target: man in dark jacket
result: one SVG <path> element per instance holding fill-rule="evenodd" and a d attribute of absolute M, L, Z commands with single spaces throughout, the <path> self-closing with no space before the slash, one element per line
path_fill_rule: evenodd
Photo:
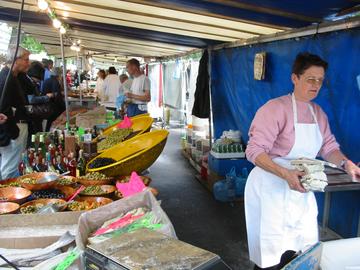
<path fill-rule="evenodd" d="M 27 71 L 30 65 L 29 58 L 30 52 L 20 47 L 19 47 L 13 69 L 10 75 L 6 89 L 4 89 L 5 80 L 10 70 L 9 67 L 10 66 L 15 54 L 15 47 L 10 47 L 7 55 L 8 65 L 3 68 L 0 73 L 0 97 L 4 90 L 5 92 L 3 101 L 0 105 L 0 112 L 7 117 L 6 122 L 0 125 L 0 163 L 1 175 L 0 179 L 5 179 L 19 176 L 18 167 L 21 157 L 21 153 L 25 150 L 28 130 L 25 107 L 26 100 L 21 90 L 17 77 L 19 73 Z"/>
<path fill-rule="evenodd" d="M 48 118 L 51 112 L 47 112 L 51 107 L 50 103 L 51 101 L 50 99 L 54 96 L 53 93 L 48 93 L 45 95 L 41 95 L 40 89 L 41 85 L 41 82 L 44 78 L 44 69 L 41 62 L 35 61 L 30 64 L 30 67 L 27 73 L 21 73 L 17 76 L 26 99 L 27 105 L 32 106 L 33 110 L 38 111 L 47 111 L 42 117 L 38 113 L 34 115 L 30 114 L 31 116 L 29 122 L 29 129 L 28 144 L 32 133 L 35 134 L 38 132 L 42 132 L 43 128 L 42 124 L 43 120 Z"/>

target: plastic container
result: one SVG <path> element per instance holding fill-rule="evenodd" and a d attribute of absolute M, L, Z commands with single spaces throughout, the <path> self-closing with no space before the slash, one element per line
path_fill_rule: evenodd
<path fill-rule="evenodd" d="M 242 168 L 246 167 L 249 172 L 251 171 L 254 166 L 253 164 L 249 162 L 246 158 L 226 159 L 219 159 L 215 157 L 211 154 L 209 154 L 208 159 L 209 169 L 219 175 L 225 177 L 226 174 L 234 167 L 237 169 L 235 170 L 239 172 L 243 169 Z"/>
<path fill-rule="evenodd" d="M 216 200 L 224 202 L 230 202 L 235 200 L 236 198 L 243 197 L 247 178 L 248 174 L 248 170 L 245 166 L 242 170 L 242 175 L 238 176 L 237 174 L 236 176 L 236 170 L 234 166 L 226 176 L 226 178 L 227 179 L 216 182 L 213 187 L 213 193 Z"/>
<path fill-rule="evenodd" d="M 243 197 L 244 195 L 245 187 L 248 175 L 248 171 L 246 167 L 242 168 L 242 174 L 241 176 L 237 176 L 235 180 L 235 191 L 236 197 Z"/>
<path fill-rule="evenodd" d="M 230 172 L 226 175 L 226 179 L 216 182 L 213 187 L 213 193 L 216 200 L 224 202 L 230 202 L 235 200 L 236 196 L 236 174 L 235 167 L 233 167 Z"/>

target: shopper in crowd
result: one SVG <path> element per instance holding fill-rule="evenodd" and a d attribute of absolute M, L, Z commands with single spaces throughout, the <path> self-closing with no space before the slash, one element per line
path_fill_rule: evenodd
<path fill-rule="evenodd" d="M 105 70 L 101 69 L 100 69 L 97 74 L 98 77 L 96 82 L 95 93 L 97 93 L 98 96 L 100 100 L 103 100 L 103 95 L 104 95 L 103 91 L 103 87 L 104 81 L 106 77 L 106 73 Z"/>
<path fill-rule="evenodd" d="M 123 84 L 129 79 L 128 75 L 124 74 L 122 74 L 118 77 L 120 78 L 120 83 Z"/>
<path fill-rule="evenodd" d="M 5 123 L 7 120 L 7 116 L 4 114 L 0 113 L 0 125 L 6 124 Z"/>
<path fill-rule="evenodd" d="M 118 97 L 120 89 L 120 80 L 117 74 L 115 67 L 110 67 L 108 73 L 110 73 L 106 77 L 103 84 L 103 93 L 104 97 L 103 101 L 105 102 L 106 108 L 112 110 L 116 110 L 116 98 Z"/>
<path fill-rule="evenodd" d="M 132 82 L 132 79 L 129 79 L 128 75 L 124 74 L 121 74 L 119 78 L 120 78 L 120 84 L 121 82 L 120 90 L 120 94 L 125 94 L 125 93 L 130 91 Z"/>
<path fill-rule="evenodd" d="M 250 127 L 248 145 L 246 151 L 247 158 L 256 165 L 248 177 L 245 190 L 245 204 L 246 222 L 250 259 L 256 264 L 255 269 L 280 269 L 295 256 L 297 252 L 318 242 L 317 205 L 313 191 L 306 191 L 300 182 L 300 178 L 304 173 L 293 168 L 290 164 L 291 160 L 303 157 L 313 159 L 319 155 L 346 171 L 355 181 L 360 178 L 360 169 L 343 154 L 335 138 L 331 132 L 327 117 L 320 107 L 311 101 L 317 97 L 323 82 L 328 64 L 317 55 L 302 53 L 297 56 L 293 66 L 291 78 L 294 85 L 294 93 L 271 100 L 259 109 Z"/>
<path fill-rule="evenodd" d="M 52 93 L 48 93 L 44 95 L 41 95 L 40 88 L 40 84 L 44 77 L 45 70 L 41 62 L 35 61 L 30 64 L 30 67 L 27 73 L 20 73 L 18 77 L 22 90 L 25 96 L 28 110 L 27 109 L 29 119 L 28 128 L 29 134 L 28 138 L 28 142 L 29 142 L 31 135 L 43 131 L 43 126 L 42 124 L 43 120 L 47 119 L 50 113 L 52 108 L 50 104 L 51 99 L 55 95 Z"/>
<path fill-rule="evenodd" d="M 79 87 L 80 84 L 78 71 L 76 70 L 74 74 L 73 83 L 74 87 L 77 87 L 75 88 Z"/>
<path fill-rule="evenodd" d="M 19 73 L 27 71 L 30 65 L 29 57 L 30 52 L 20 46 L 15 58 L 16 49 L 14 46 L 10 46 L 7 55 L 7 65 L 0 71 L 0 97 L 5 90 L 4 99 L 0 109 L 2 115 L 2 119 L 0 127 L 0 163 L 1 175 L 0 179 L 4 180 L 8 178 L 17 177 L 19 174 L 18 169 L 18 165 L 21 159 L 21 153 L 25 150 L 28 131 L 27 119 L 26 115 L 25 106 L 26 101 L 24 97 L 17 77 Z M 9 77 L 8 83 L 6 88 L 4 88 L 5 82 L 11 66 L 15 56 L 13 69 Z"/>
<path fill-rule="evenodd" d="M 45 81 L 51 77 L 51 73 L 53 68 L 53 61 L 50 59 L 44 59 L 46 58 L 42 59 L 42 63 L 45 70 L 44 72 L 44 76 L 43 80 L 41 84 L 41 92 L 45 91 L 44 90 L 43 86 Z"/>
<path fill-rule="evenodd" d="M 122 74 L 119 76 L 121 84 L 118 99 L 117 97 L 117 102 L 118 102 L 117 106 L 119 109 L 118 113 L 121 120 L 122 119 L 123 119 L 127 113 L 127 106 L 128 104 L 126 100 L 127 98 L 124 94 L 129 92 L 131 87 L 132 81 L 126 74 Z"/>
<path fill-rule="evenodd" d="M 44 84 L 44 92 L 45 94 L 52 93 L 53 95 L 52 101 L 53 105 L 53 111 L 52 113 L 47 120 L 46 129 L 46 131 L 49 131 L 52 123 L 55 119 L 65 111 L 65 105 L 63 92 L 62 79 L 62 70 L 60 67 L 56 67 L 53 71 L 50 78 L 45 81 Z"/>
<path fill-rule="evenodd" d="M 66 81 L 68 88 L 69 89 L 72 85 L 72 75 L 70 70 L 67 70 L 66 77 Z"/>
<path fill-rule="evenodd" d="M 133 78 L 132 84 L 129 92 L 125 93 L 126 97 L 130 99 L 127 109 L 127 115 L 130 117 L 135 116 L 141 114 L 147 113 L 147 103 L 151 101 L 150 86 L 150 80 L 146 75 L 141 72 L 140 68 L 140 64 L 138 60 L 133 58 L 127 61 L 127 68 L 128 72 Z"/>

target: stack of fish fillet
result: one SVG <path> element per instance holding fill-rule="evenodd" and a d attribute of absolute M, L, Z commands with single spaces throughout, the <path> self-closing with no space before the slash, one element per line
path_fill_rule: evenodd
<path fill-rule="evenodd" d="M 306 174 L 300 180 L 304 188 L 308 191 L 321 191 L 323 192 L 328 183 L 326 174 L 324 172 L 324 162 L 320 160 L 312 159 L 301 158 L 291 161 L 291 165 L 293 165 L 296 169 L 301 171 Z"/>

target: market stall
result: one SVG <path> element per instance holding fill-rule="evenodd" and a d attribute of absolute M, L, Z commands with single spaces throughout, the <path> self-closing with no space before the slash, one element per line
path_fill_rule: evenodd
<path fill-rule="evenodd" d="M 185 111 L 187 120 L 192 110 L 184 106 L 197 107 L 192 112 L 209 124 L 189 125 L 182 140 L 185 155 L 201 176 L 199 180 L 211 190 L 215 187 L 226 201 L 243 197 L 247 174 L 253 166 L 243 158 L 250 121 L 258 107 L 272 97 L 283 93 L 289 85 L 279 67 L 286 67 L 297 50 L 310 49 L 328 58 L 333 57 L 335 65 L 350 76 L 351 80 L 338 79 L 339 70 L 330 67 L 331 77 L 327 83 L 331 86 L 342 84 L 329 94 L 323 94 L 319 101 L 330 115 L 329 119 L 347 154 L 355 160 L 359 158 L 355 150 L 358 140 L 350 134 L 357 134 L 357 100 L 358 92 L 354 87 L 355 67 L 353 54 L 358 48 L 348 50 L 350 44 L 358 44 L 358 18 L 310 26 L 311 23 L 318 23 L 334 9 L 334 5 L 321 1 L 323 8 L 314 3 L 304 9 L 307 17 L 292 6 L 283 7 L 287 11 L 280 11 L 277 6 L 257 8 L 258 1 L 251 3 L 186 1 L 181 5 L 175 1 L 120 1 L 113 3 L 106 1 L 51 2 L 43 1 L 26 3 L 23 17 L 25 33 L 35 35 L 62 66 L 66 111 L 54 124 L 51 133 L 33 135 L 30 148 L 25 152 L 19 168 L 23 176 L 1 182 L 1 210 L 4 214 L 1 244 L 5 248 L 40 248 L 33 254 L 30 250 L 5 254 L 20 265 L 27 265 L 30 261 L 43 262 L 34 269 L 46 269 L 49 265 L 64 269 L 83 253 L 86 267 L 107 268 L 116 265 L 130 268 L 136 264 L 156 269 L 168 264 L 187 269 L 209 269 L 216 264 L 226 269 L 216 254 L 187 245 L 177 240 L 173 226 L 154 197 L 158 191 L 148 186 L 155 180 L 141 174 L 155 162 L 165 147 L 169 131 L 152 129 L 152 118 L 147 116 L 120 121 L 96 102 L 96 97 L 88 87 L 69 90 L 65 78 L 67 57 L 81 58 L 85 65 L 92 65 L 90 59 L 100 66 L 125 64 L 129 57 L 136 56 L 156 65 L 157 88 L 153 102 L 166 112 L 164 104 L 180 115 Z M 190 77 L 185 74 L 194 71 L 179 65 L 177 60 L 192 53 L 203 54 L 199 64 L 198 84 L 204 86 L 195 90 L 195 100 L 187 98 Z M 359 185 L 342 184 L 328 187 L 325 196 L 323 227 L 332 223 L 333 214 L 330 193 L 340 190 L 355 190 Z M 9 24 L 15 25 L 19 0 L 1 4 L 0 13 Z M 344 86 L 353 90 L 345 100 L 339 91 Z M 344 0 L 336 3 L 337 10 L 350 8 Z M 155 250 L 156 245 L 165 242 L 169 254 L 165 255 L 163 249 Z M 77 249 L 63 250 L 71 242 L 73 248 L 75 233 Z M 356 204 L 358 197 L 349 197 L 349 204 Z M 292 27 L 308 27 L 297 31 L 288 30 Z M 49 16 L 56 29 L 49 28 Z M 337 119 L 332 112 L 339 112 L 342 119 Z M 357 217 L 358 212 L 349 214 L 352 220 Z M 325 45 L 334 42 L 335 46 L 324 49 Z M 55 209 L 58 213 L 40 214 Z M 150 241 L 149 251 L 143 246 Z M 254 58 L 258 59 L 254 70 Z M 121 245 L 124 252 L 118 252 Z M 69 172 L 70 176 L 60 175 Z"/>

